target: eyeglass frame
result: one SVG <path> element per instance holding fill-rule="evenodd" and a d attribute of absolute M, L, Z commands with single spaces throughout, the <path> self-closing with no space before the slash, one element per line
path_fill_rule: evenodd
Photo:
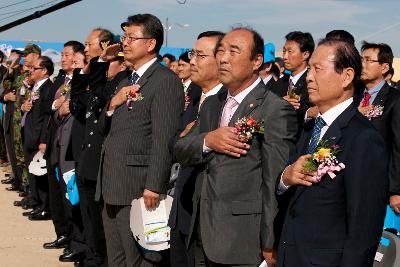
<path fill-rule="evenodd" d="M 44 69 L 44 67 L 32 67 L 34 66 L 30 67 L 30 69 L 34 71 L 40 69 Z"/>
<path fill-rule="evenodd" d="M 189 51 L 188 54 L 188 56 L 189 60 L 197 58 L 200 58 L 202 60 L 206 58 L 207 57 L 214 57 L 214 55 L 210 55 L 200 54 L 199 52 L 195 51 L 191 50 L 193 51 Z"/>
<path fill-rule="evenodd" d="M 368 58 L 361 57 L 361 63 L 364 63 L 362 62 L 369 64 L 376 63 L 383 64 L 381 61 L 377 60 L 375 60 Z"/>
<path fill-rule="evenodd" d="M 129 44 L 138 40 L 143 40 L 154 39 L 151 37 L 135 37 L 124 35 L 123 34 L 120 38 L 121 43 L 124 43 L 125 41 Z"/>

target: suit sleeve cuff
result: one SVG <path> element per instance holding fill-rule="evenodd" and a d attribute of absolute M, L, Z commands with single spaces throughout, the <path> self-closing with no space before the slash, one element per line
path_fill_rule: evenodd
<path fill-rule="evenodd" d="M 284 171 L 283 171 L 281 175 L 279 184 L 277 189 L 277 193 L 278 195 L 282 195 L 284 193 L 289 189 L 290 185 L 288 186 L 284 184 L 283 180 L 283 176 L 286 170 L 286 169 L 290 166 L 286 167 Z"/>

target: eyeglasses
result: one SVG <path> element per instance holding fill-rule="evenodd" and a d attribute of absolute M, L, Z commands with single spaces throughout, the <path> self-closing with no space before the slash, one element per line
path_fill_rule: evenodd
<path fill-rule="evenodd" d="M 189 51 L 188 53 L 188 57 L 190 60 L 196 58 L 198 58 L 202 60 L 206 58 L 207 57 L 215 57 L 212 55 L 207 55 L 198 53 L 200 52 L 194 51 Z"/>
<path fill-rule="evenodd" d="M 122 43 L 126 41 L 129 44 L 135 41 L 143 39 L 151 39 L 153 38 L 143 37 L 135 37 L 123 35 L 123 36 L 120 37 L 120 40 Z"/>
<path fill-rule="evenodd" d="M 365 58 L 361 57 L 361 62 L 364 63 L 370 64 L 378 62 L 376 63 L 380 63 L 380 61 L 378 60 L 374 60 L 369 58 Z"/>
<path fill-rule="evenodd" d="M 43 69 L 43 67 L 32 67 L 30 68 L 34 71 L 39 69 Z"/>

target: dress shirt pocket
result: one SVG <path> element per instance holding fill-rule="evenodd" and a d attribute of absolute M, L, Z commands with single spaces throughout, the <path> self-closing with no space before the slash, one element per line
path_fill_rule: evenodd
<path fill-rule="evenodd" d="M 145 166 L 149 165 L 149 155 L 137 155 L 130 154 L 126 155 L 126 165 L 133 166 Z"/>
<path fill-rule="evenodd" d="M 240 201 L 232 201 L 232 214 L 234 215 L 238 215 L 257 214 L 261 214 L 262 212 L 262 201 L 260 200 L 244 200 Z"/>
<path fill-rule="evenodd" d="M 341 264 L 343 253 L 343 249 L 312 249 L 310 258 L 311 264 L 319 266 L 338 266 Z"/>

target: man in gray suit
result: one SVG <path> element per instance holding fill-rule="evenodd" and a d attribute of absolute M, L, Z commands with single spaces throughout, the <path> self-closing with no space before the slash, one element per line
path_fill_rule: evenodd
<path fill-rule="evenodd" d="M 274 191 L 276 182 L 285 165 L 294 146 L 294 142 L 297 126 L 295 111 L 288 103 L 266 89 L 257 73 L 263 62 L 263 40 L 257 32 L 246 28 L 236 28 L 226 35 L 220 43 L 216 55 L 219 68 L 219 78 L 228 91 L 225 95 L 215 95 L 206 99 L 200 112 L 199 119 L 189 135 L 179 140 L 175 147 L 176 156 L 182 165 L 193 165 L 203 170 L 197 178 L 194 199 L 194 208 L 190 236 L 195 239 L 196 251 L 196 266 L 258 266 L 264 258 L 271 267 L 274 263 L 272 246 L 274 242 L 273 221 L 278 209 Z M 256 134 L 247 142 L 234 133 L 234 125 L 237 120 L 246 117 L 251 117 L 265 126 L 265 134 Z"/>
<path fill-rule="evenodd" d="M 96 192 L 96 199 L 104 199 L 103 218 L 107 247 L 109 266 L 153 266 L 144 260 L 132 235 L 129 224 L 131 203 L 133 199 L 144 198 L 144 202 L 147 209 L 153 209 L 159 204 L 160 194 L 165 194 L 169 180 L 172 158 L 168 149 L 168 143 L 170 139 L 176 132 L 184 105 L 184 92 L 182 84 L 177 76 L 167 68 L 161 65 L 157 59 L 157 55 L 163 43 L 163 26 L 158 18 L 149 14 L 140 14 L 129 17 L 121 26 L 125 33 L 121 38 L 125 59 L 132 64 L 134 70 L 129 79 L 125 79 L 119 84 L 116 94 L 111 100 L 107 107 L 104 117 L 104 130 L 109 133 L 104 140 Z M 136 96 L 127 102 L 127 94 L 133 94 L 136 89 L 140 86 Z"/>

